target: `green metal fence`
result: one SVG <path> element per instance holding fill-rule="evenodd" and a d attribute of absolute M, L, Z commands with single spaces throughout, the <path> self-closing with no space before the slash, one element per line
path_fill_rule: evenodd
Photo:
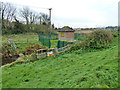
<path fill-rule="evenodd" d="M 56 43 L 55 47 L 60 48 L 61 48 L 68 45 L 74 44 L 74 42 L 72 42 L 62 41 L 58 40 L 58 34 L 56 34 L 52 33 L 50 38 L 49 35 L 50 34 L 39 34 L 39 40 L 43 45 L 48 47 L 51 48 L 51 47 L 54 43 L 55 41 Z M 78 34 L 79 33 L 74 33 L 74 39 L 77 40 L 83 40 L 86 35 L 87 34 L 82 33 Z M 51 42 L 52 42 L 52 43 L 51 44 Z"/>
<path fill-rule="evenodd" d="M 72 42 L 62 41 L 58 40 L 57 48 L 60 48 L 68 45 L 75 44 Z"/>
<path fill-rule="evenodd" d="M 45 46 L 49 47 L 50 48 L 51 47 L 51 43 L 50 39 L 46 37 L 46 35 L 39 34 L 39 41 Z"/>
<path fill-rule="evenodd" d="M 43 45 L 48 47 L 51 48 L 52 44 L 53 44 L 55 43 L 51 43 L 51 40 L 53 42 L 54 39 L 57 43 L 56 42 L 56 47 L 59 48 L 66 46 L 69 44 L 73 44 L 73 42 L 62 41 L 58 40 L 58 34 L 51 34 L 51 39 L 49 38 L 49 34 L 39 34 L 39 40 Z"/>

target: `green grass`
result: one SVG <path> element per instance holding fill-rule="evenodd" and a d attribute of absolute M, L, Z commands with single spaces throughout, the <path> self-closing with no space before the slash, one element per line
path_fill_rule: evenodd
<path fill-rule="evenodd" d="M 94 50 L 88 51 L 86 50 L 82 51 L 80 50 L 74 51 L 70 53 L 65 53 L 55 56 L 57 57 L 52 56 L 44 59 L 43 60 L 39 60 L 32 63 L 33 62 L 28 63 L 24 63 L 20 65 L 16 65 L 11 67 L 3 67 L 2 70 L 2 87 L 5 88 L 117 88 L 118 86 L 118 44 L 117 42 L 118 38 L 116 38 L 113 43 L 111 48 L 99 50 Z"/>
<path fill-rule="evenodd" d="M 51 48 L 56 48 L 58 43 L 58 40 L 51 40 Z"/>
<path fill-rule="evenodd" d="M 27 46 L 36 44 L 37 43 L 41 44 L 40 41 L 37 40 L 39 40 L 38 35 L 39 34 L 31 33 L 27 33 L 25 34 L 20 34 L 14 35 L 16 34 L 10 35 L 3 35 L 2 38 L 2 43 L 6 43 L 8 39 L 13 39 L 17 47 L 17 51 L 21 52 L 25 50 Z"/>

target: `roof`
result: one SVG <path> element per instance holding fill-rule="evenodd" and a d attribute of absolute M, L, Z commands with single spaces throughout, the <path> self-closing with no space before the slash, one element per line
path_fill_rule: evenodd
<path fill-rule="evenodd" d="M 58 30 L 58 32 L 74 32 L 76 30 L 70 29 L 62 29 Z"/>

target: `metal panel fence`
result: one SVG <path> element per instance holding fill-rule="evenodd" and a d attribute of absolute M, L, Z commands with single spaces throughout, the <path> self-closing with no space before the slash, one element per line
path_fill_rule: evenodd
<path fill-rule="evenodd" d="M 56 34 L 52 33 L 51 35 L 51 39 L 49 36 L 49 34 L 39 34 L 39 40 L 43 45 L 49 47 L 50 49 L 52 45 L 56 42 L 56 43 L 55 47 L 60 48 L 65 47 L 65 46 L 74 44 L 74 42 L 62 41 L 58 40 L 58 34 Z M 75 40 L 79 40 L 82 41 L 86 35 L 87 34 L 82 33 L 78 34 L 79 33 L 74 33 L 74 38 Z"/>
<path fill-rule="evenodd" d="M 73 42 L 62 41 L 58 40 L 58 34 L 51 34 L 51 39 L 49 38 L 49 34 L 39 34 L 39 40 L 43 45 L 49 47 L 50 49 L 53 44 L 54 44 L 54 40 L 56 42 L 57 41 L 56 45 L 57 43 L 56 47 L 59 48 L 66 46 L 69 44 L 73 44 Z M 52 44 L 51 42 L 52 40 Z"/>
<path fill-rule="evenodd" d="M 59 48 L 69 45 L 74 44 L 74 42 L 72 42 L 62 41 L 58 40 L 57 48 Z"/>
<path fill-rule="evenodd" d="M 51 47 L 51 43 L 49 38 L 47 37 L 49 36 L 45 36 L 48 34 L 39 34 L 39 41 L 45 46 L 49 47 L 50 48 Z"/>

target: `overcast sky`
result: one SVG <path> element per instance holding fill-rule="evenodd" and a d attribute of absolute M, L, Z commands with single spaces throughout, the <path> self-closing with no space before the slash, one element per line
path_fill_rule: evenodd
<path fill-rule="evenodd" d="M 44 8 L 52 8 L 52 23 L 57 27 L 69 26 L 75 28 L 93 27 L 113 26 L 117 26 L 118 24 L 118 4 L 119 0 L 0 0 L 3 2 L 9 2 L 16 5 L 17 7 L 17 4 L 21 5 L 25 5 L 30 7 L 31 8 L 35 9 L 37 11 L 41 11 L 45 13 L 49 13 L 50 12 L 46 9 L 41 9 Z M 36 7 L 42 7 L 40 8 L 34 8 Z"/>

